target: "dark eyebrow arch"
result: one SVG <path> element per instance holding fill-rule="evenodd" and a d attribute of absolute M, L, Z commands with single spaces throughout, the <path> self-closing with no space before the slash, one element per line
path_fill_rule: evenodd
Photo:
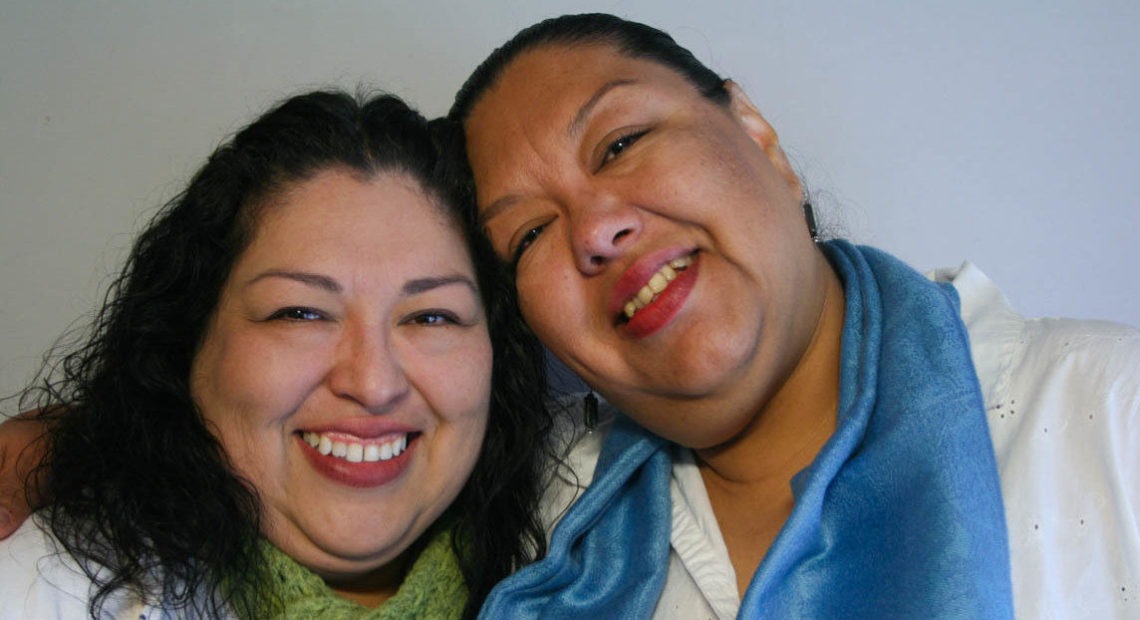
<path fill-rule="evenodd" d="M 408 296 L 422 293 L 442 287 L 457 284 L 465 285 L 473 292 L 478 294 L 478 289 L 474 282 L 466 276 L 457 274 L 450 276 L 417 278 L 407 281 L 402 288 L 402 292 Z"/>
<path fill-rule="evenodd" d="M 332 293 L 341 293 L 343 289 L 340 284 L 333 279 L 326 276 L 304 272 L 300 272 L 277 270 L 269 270 L 258 275 L 250 280 L 246 286 L 268 278 L 281 278 L 294 281 Z M 408 296 L 423 293 L 441 287 L 457 284 L 463 284 L 477 294 L 479 290 L 472 280 L 463 274 L 447 276 L 418 278 L 407 281 L 401 288 L 402 293 Z"/>
<path fill-rule="evenodd" d="M 281 278 L 291 280 L 332 293 L 339 293 L 343 290 L 340 284 L 333 279 L 322 275 L 305 272 L 301 272 L 278 270 L 269 270 L 259 274 L 250 280 L 246 285 L 247 287 L 267 278 Z"/>
<path fill-rule="evenodd" d="M 487 222 L 505 211 L 517 202 L 518 198 L 513 195 L 508 195 L 500 198 L 491 203 L 487 208 L 478 213 L 477 218 L 477 225 L 480 229 L 484 227 Z"/>
<path fill-rule="evenodd" d="M 597 89 L 593 94 L 579 109 L 577 113 L 567 128 L 567 135 L 571 136 L 575 135 L 580 131 L 585 120 L 600 101 L 612 90 L 619 87 L 631 85 L 636 83 L 635 79 L 627 78 L 623 78 L 607 82 Z"/>

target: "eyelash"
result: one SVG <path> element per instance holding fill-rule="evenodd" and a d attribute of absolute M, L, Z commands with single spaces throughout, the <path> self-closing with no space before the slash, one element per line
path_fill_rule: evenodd
<path fill-rule="evenodd" d="M 634 144 L 650 130 L 647 129 L 637 131 L 622 135 L 609 144 L 604 152 L 599 166 L 599 170 Z"/>
<path fill-rule="evenodd" d="M 464 325 L 454 313 L 441 310 L 429 310 L 414 314 L 404 321 L 406 323 L 428 326 L 445 325 Z"/>
<path fill-rule="evenodd" d="M 535 241 L 546 225 L 544 224 L 529 229 L 524 233 L 513 253 L 511 266 L 516 268 L 525 250 Z"/>
<path fill-rule="evenodd" d="M 266 319 L 270 321 L 279 320 L 293 322 L 306 322 L 323 320 L 325 316 L 317 310 L 301 307 L 290 307 L 277 310 Z M 462 324 L 458 317 L 450 312 L 439 310 L 431 310 L 418 313 L 406 319 L 405 323 L 425 325 L 452 324 L 458 325 Z"/>
<path fill-rule="evenodd" d="M 305 307 L 285 307 L 274 312 L 266 319 L 270 321 L 279 320 L 298 322 L 306 322 L 320 320 L 325 318 L 324 314 L 317 310 Z"/>

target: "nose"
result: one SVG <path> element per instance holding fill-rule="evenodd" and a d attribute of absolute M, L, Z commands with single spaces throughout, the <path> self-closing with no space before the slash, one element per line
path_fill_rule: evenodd
<path fill-rule="evenodd" d="M 642 229 L 642 223 L 639 211 L 634 207 L 609 201 L 595 201 L 594 203 L 579 209 L 571 215 L 571 241 L 577 266 L 581 272 L 590 275 L 600 272 L 607 264 L 624 253 L 633 243 Z"/>
<path fill-rule="evenodd" d="M 347 330 L 340 344 L 335 364 L 328 376 L 328 385 L 337 396 L 355 401 L 371 413 L 379 414 L 391 411 L 409 394 L 410 386 L 402 362 L 391 344 L 388 334 L 375 327 L 371 329 Z"/>

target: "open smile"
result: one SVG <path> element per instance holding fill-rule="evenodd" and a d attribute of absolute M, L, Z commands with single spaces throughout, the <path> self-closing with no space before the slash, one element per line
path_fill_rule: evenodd
<path fill-rule="evenodd" d="M 408 434 L 404 433 L 394 437 L 388 437 L 383 441 L 361 439 L 342 433 L 331 433 L 303 432 L 302 439 L 323 455 L 342 459 L 352 463 L 386 461 L 398 456 L 408 447 Z"/>
<path fill-rule="evenodd" d="M 623 335 L 637 339 L 648 337 L 670 325 L 681 310 L 696 284 L 699 268 L 698 250 L 671 258 L 657 266 L 654 261 L 647 266 L 645 259 L 634 264 L 618 282 L 614 288 L 629 296 L 618 302 L 618 307 L 611 306 L 610 311 L 615 313 L 615 325 Z M 657 269 L 651 272 L 645 268 Z M 635 290 L 638 283 L 643 283 Z"/>
<path fill-rule="evenodd" d="M 401 477 L 411 464 L 421 432 L 390 432 L 374 438 L 364 438 L 341 431 L 300 431 L 295 433 L 306 459 L 316 471 L 332 480 L 351 487 L 372 488 L 383 486 Z"/>
<path fill-rule="evenodd" d="M 623 305 L 623 313 L 625 321 L 633 319 L 636 313 L 655 301 L 660 294 L 664 292 L 673 281 L 677 279 L 679 272 L 683 271 L 692 265 L 694 256 L 690 255 L 671 260 L 660 268 L 636 294 Z"/>

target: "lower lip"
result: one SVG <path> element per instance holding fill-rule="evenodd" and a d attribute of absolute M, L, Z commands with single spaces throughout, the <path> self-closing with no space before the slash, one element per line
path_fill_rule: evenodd
<path fill-rule="evenodd" d="M 309 462 L 318 473 L 336 482 L 350 487 L 365 488 L 382 486 L 400 477 L 410 465 L 410 458 L 417 444 L 411 437 L 405 450 L 399 455 L 387 460 L 371 462 L 364 461 L 355 463 L 336 457 L 323 455 L 298 436 L 296 440 L 300 445 L 303 453 Z"/>
<path fill-rule="evenodd" d="M 680 310 L 695 285 L 699 266 L 699 261 L 695 259 L 688 268 L 678 272 L 677 278 L 670 282 L 668 287 L 663 291 L 648 305 L 640 310 L 627 322 L 622 327 L 623 331 L 630 336 L 636 338 L 643 338 L 658 332 L 670 323 Z"/>

